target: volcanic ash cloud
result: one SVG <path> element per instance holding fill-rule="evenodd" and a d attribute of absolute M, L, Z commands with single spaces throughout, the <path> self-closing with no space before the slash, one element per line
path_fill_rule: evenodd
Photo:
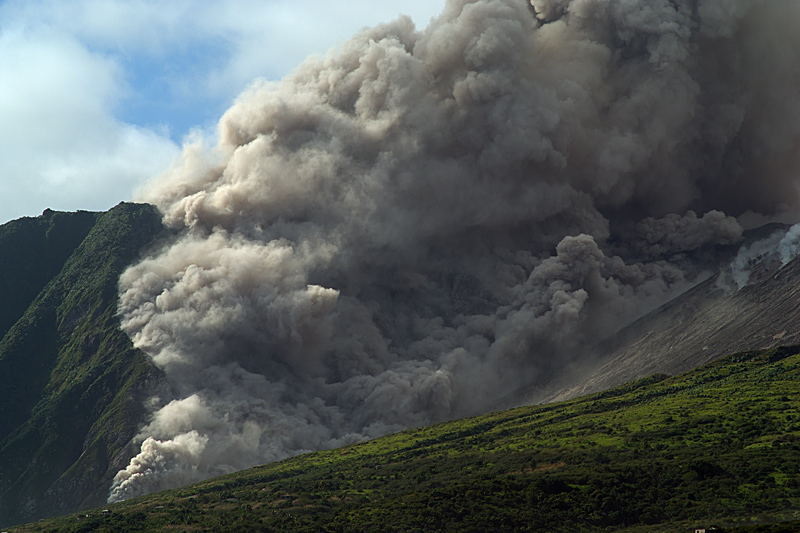
<path fill-rule="evenodd" d="M 141 451 L 115 479 L 110 500 L 118 500 L 305 452 L 359 441 L 405 428 L 478 412 L 521 385 L 575 363 L 579 348 L 602 338 L 690 283 L 717 246 L 738 243 L 742 230 L 735 217 L 745 213 L 769 216 L 795 210 L 800 108 L 800 39 L 797 3 L 717 0 L 535 0 L 532 5 L 512 0 L 452 0 L 426 30 L 417 31 L 407 17 L 366 30 L 323 58 L 311 58 L 280 83 L 255 82 L 220 120 L 218 146 L 186 145 L 182 161 L 156 181 L 142 199 L 156 204 L 180 235 L 171 245 L 126 271 L 120 281 L 122 327 L 167 375 L 173 396 L 153 399 L 152 417 L 140 435 Z"/>

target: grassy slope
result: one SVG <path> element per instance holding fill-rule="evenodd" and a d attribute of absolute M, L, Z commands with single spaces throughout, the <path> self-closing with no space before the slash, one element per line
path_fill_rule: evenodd
<path fill-rule="evenodd" d="M 679 377 L 655 376 L 606 392 L 559 404 L 521 408 L 409 431 L 338 450 L 310 454 L 107 507 L 109 511 L 68 516 L 23 527 L 17 531 L 152 531 L 168 527 L 172 531 L 214 530 L 229 531 L 685 531 L 697 526 L 715 524 L 728 528 L 757 521 L 790 520 L 800 515 L 800 347 L 734 355 Z M 800 531 L 796 524 L 769 531 Z"/>
<path fill-rule="evenodd" d="M 86 236 L 96 222 L 99 213 L 85 212 L 70 213 L 47 211 L 37 218 L 26 217 L 0 225 L 0 299 L 0 339 L 22 315 L 30 304 L 49 281 L 61 270 L 65 262 Z"/>
<path fill-rule="evenodd" d="M 117 281 L 122 270 L 163 233 L 158 214 L 150 205 L 122 204 L 100 216 L 60 270 L 39 293 L 22 316 L 7 332 L 0 342 L 0 476 L 0 523 L 8 524 L 35 517 L 56 515 L 104 500 L 108 486 L 108 469 L 134 434 L 143 414 L 139 393 L 155 375 L 152 368 L 120 330 L 115 316 L 117 304 Z M 17 276 L 24 279 L 26 271 L 17 269 Z M 51 231 L 68 231 L 55 225 Z"/>

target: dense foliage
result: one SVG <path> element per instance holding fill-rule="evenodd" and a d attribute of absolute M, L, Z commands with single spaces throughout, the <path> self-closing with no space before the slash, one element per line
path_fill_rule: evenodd
<path fill-rule="evenodd" d="M 152 531 L 168 527 L 172 531 L 214 530 L 219 531 L 687 531 L 715 524 L 725 530 L 757 522 L 772 522 L 800 517 L 800 347 L 733 355 L 680 377 L 654 376 L 619 388 L 564 403 L 521 408 L 405 432 L 342 449 L 305 455 L 94 511 L 25 526 L 21 531 Z M 783 524 L 779 528 L 747 531 L 792 531 L 793 525 Z"/>
<path fill-rule="evenodd" d="M 83 213 L 73 214 L 46 212 L 38 219 L 24 219 L 0 226 L 0 248 L 3 252 L 1 290 L 8 294 L 17 315 L 0 340 L 0 525 L 55 515 L 104 502 L 118 456 L 124 465 L 130 453 L 122 453 L 143 418 L 142 391 L 155 372 L 120 329 L 116 318 L 117 281 L 122 270 L 164 234 L 159 215 L 151 205 L 122 204 L 106 213 Z"/>

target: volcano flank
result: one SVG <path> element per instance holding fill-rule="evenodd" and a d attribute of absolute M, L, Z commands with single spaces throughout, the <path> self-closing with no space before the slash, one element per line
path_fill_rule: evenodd
<path fill-rule="evenodd" d="M 453 0 L 422 30 L 407 17 L 363 30 L 325 56 L 309 58 L 277 84 L 257 79 L 219 120 L 215 145 L 189 139 L 180 158 L 139 193 L 142 205 L 124 204 L 104 215 L 86 215 L 73 237 L 75 247 L 55 254 L 62 263 L 30 281 L 25 302 L 15 306 L 0 351 L 11 385 L 30 353 L 44 354 L 41 374 L 4 432 L 3 450 L 24 450 L 19 434 L 33 412 L 39 429 L 57 419 L 47 401 L 77 379 L 115 368 L 125 385 L 104 382 L 91 390 L 128 407 L 125 416 L 96 409 L 83 422 L 84 433 L 43 480 L 10 468 L 0 479 L 1 492 L 28 517 L 42 516 L 41 493 L 79 483 L 58 484 L 79 457 L 98 466 L 81 494 L 116 502 L 317 450 L 327 450 L 504 406 L 567 399 L 656 373 L 677 374 L 731 352 L 800 343 L 796 284 L 800 243 L 798 178 L 800 159 L 800 6 L 794 2 L 745 0 Z M 107 259 L 102 285 L 83 266 L 92 259 L 90 249 Z M 120 352 L 136 363 L 133 375 L 114 365 Z M 120 225 L 100 226 L 113 213 L 124 217 Z M 101 430 L 113 421 L 116 438 Z"/>

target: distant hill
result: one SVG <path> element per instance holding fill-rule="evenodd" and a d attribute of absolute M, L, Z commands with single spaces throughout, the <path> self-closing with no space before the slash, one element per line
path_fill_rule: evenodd
<path fill-rule="evenodd" d="M 800 346 L 732 355 L 678 377 L 654 376 L 615 389 L 557 404 L 522 408 L 412 430 L 346 448 L 310 454 L 228 475 L 198 484 L 15 529 L 19 531 L 265 531 L 688 531 L 713 525 L 726 532 L 758 522 L 767 523 L 800 518 Z M 743 531 L 798 531 L 798 523 Z"/>
<path fill-rule="evenodd" d="M 112 476 L 127 463 L 134 450 L 125 450 L 145 415 L 142 402 L 160 380 L 160 374 L 120 331 L 116 317 L 118 277 L 123 269 L 166 234 L 156 209 L 150 205 L 122 204 L 106 213 L 59 213 L 48 210 L 37 218 L 24 218 L 0 226 L 0 383 L 0 524 L 9 524 L 63 513 L 105 502 Z"/>

